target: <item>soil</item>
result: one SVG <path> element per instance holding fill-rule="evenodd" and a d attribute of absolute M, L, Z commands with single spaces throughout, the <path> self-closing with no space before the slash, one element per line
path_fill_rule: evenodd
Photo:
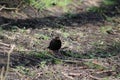
<path fill-rule="evenodd" d="M 91 2 L 87 1 L 88 0 L 83 0 L 82 4 L 78 4 L 77 5 L 77 0 L 73 0 L 75 2 L 68 7 L 74 12 L 72 14 L 68 13 L 66 13 L 60 8 L 55 6 L 46 10 L 41 11 L 37 11 L 37 10 L 29 6 L 17 12 L 13 11 L 4 10 L 0 11 L 0 25 L 2 29 L 0 33 L 0 65 L 1 71 L 3 66 L 7 66 L 6 61 L 7 63 L 7 55 L 6 53 L 10 50 L 11 46 L 9 45 L 13 44 L 17 45 L 16 46 L 14 50 L 11 54 L 10 61 L 10 70 L 7 77 L 7 80 L 63 80 L 105 80 L 103 79 L 110 80 L 120 80 L 120 24 L 120 14 L 115 8 L 115 6 L 107 7 L 105 8 L 108 9 L 105 13 L 106 17 L 101 14 L 93 12 L 86 11 L 87 8 L 93 5 L 102 6 L 98 2 L 102 0 L 92 0 Z M 58 62 L 59 64 L 55 64 L 51 62 L 53 61 L 54 63 L 54 59 L 49 58 L 46 54 L 46 58 L 39 58 L 39 54 L 46 53 L 46 52 L 51 54 L 51 52 L 46 48 L 48 45 L 50 40 L 56 36 L 60 36 L 62 43 L 62 47 L 59 52 L 60 52 L 60 56 L 56 53 L 52 54 Z M 116 5 L 118 8 L 120 11 L 120 6 Z M 92 5 L 92 1 L 96 1 Z M 34 56 L 38 54 L 38 57 Z M 60 63 L 59 58 L 62 62 Z M 110 18 L 110 20 L 106 19 Z M 48 60 L 47 62 L 46 64 L 46 60 Z M 114 13 L 111 12 L 113 11 Z"/>

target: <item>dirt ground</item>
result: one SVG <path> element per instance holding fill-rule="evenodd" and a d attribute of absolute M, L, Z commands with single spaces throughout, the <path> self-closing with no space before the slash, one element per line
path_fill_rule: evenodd
<path fill-rule="evenodd" d="M 58 7 L 53 7 L 43 11 L 39 12 L 31 7 L 27 7 L 17 12 L 15 11 L 10 11 L 4 10 L 0 11 L 0 26 L 2 27 L 0 30 L 0 67 L 2 72 L 2 66 L 6 66 L 7 58 L 7 54 L 6 54 L 11 48 L 10 44 L 14 44 L 15 46 L 10 58 L 10 69 L 7 78 L 7 80 L 120 80 L 120 24 L 120 12 L 119 12 L 115 10 L 113 5 L 112 8 L 108 9 L 106 13 L 104 13 L 108 16 L 106 17 L 98 13 L 86 11 L 87 8 L 91 6 L 96 5 L 95 6 L 99 4 L 101 0 L 95 0 L 95 3 L 90 2 L 85 0 L 83 0 L 82 4 L 77 4 L 77 0 L 75 0 L 74 4 L 68 7 L 74 12 L 71 14 L 62 12 L 64 11 Z M 58 56 L 57 54 L 52 55 L 46 47 L 48 46 L 49 41 L 53 38 L 58 35 L 60 36 L 62 43 L 62 47 L 60 50 L 61 55 Z M 117 6 L 120 11 L 120 6 L 117 5 Z M 50 56 L 45 53 L 51 54 Z M 39 54 L 43 54 L 42 56 Z M 76 4 L 78 5 L 73 5 Z M 114 13 L 111 12 L 113 11 Z"/>

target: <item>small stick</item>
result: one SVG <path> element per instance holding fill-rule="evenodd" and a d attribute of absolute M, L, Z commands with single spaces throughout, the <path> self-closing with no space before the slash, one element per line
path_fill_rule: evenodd
<path fill-rule="evenodd" d="M 95 80 L 100 80 L 102 79 L 91 75 L 89 75 L 89 77 Z"/>
<path fill-rule="evenodd" d="M 6 68 L 2 67 L 0 79 L 1 80 L 3 79 L 5 69 Z"/>
<path fill-rule="evenodd" d="M 10 54 L 13 52 L 15 45 L 11 45 L 11 49 L 9 50 L 8 55 L 7 67 L 4 78 L 2 79 L 5 80 L 6 80 L 6 77 L 8 73 L 10 60 Z"/>
<path fill-rule="evenodd" d="M 0 8 L 0 11 L 4 9 L 7 10 L 18 10 L 18 8 L 10 8 L 3 6 Z"/>
<path fill-rule="evenodd" d="M 0 9 L 0 12 L 5 6 L 4 4 Z"/>
<path fill-rule="evenodd" d="M 24 75 L 23 75 L 16 70 L 14 68 L 13 71 L 15 71 L 18 75 L 20 77 L 24 77 Z"/>
<path fill-rule="evenodd" d="M 66 73 L 62 72 L 63 75 L 68 78 L 72 80 L 75 78 L 72 77 L 67 75 Z"/>
<path fill-rule="evenodd" d="M 2 42 L 0 42 L 0 45 L 4 45 L 5 46 L 10 47 L 10 45 Z"/>
<path fill-rule="evenodd" d="M 6 26 L 12 23 L 10 22 L 8 23 L 7 23 L 0 25 L 2 27 Z"/>

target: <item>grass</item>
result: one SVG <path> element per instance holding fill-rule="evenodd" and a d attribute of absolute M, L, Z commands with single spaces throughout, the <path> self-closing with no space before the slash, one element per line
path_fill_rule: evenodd
<path fill-rule="evenodd" d="M 113 31 L 112 26 L 102 26 L 100 29 L 102 33 L 107 34 L 108 31 L 112 31 L 112 29 Z"/>
<path fill-rule="evenodd" d="M 120 72 L 116 77 L 120 78 Z"/>
<path fill-rule="evenodd" d="M 51 38 L 47 35 L 41 34 L 35 34 L 34 36 L 37 38 L 45 40 L 49 40 Z"/>
<path fill-rule="evenodd" d="M 31 55 L 35 57 L 40 59 L 42 62 L 39 64 L 42 66 L 46 64 L 52 63 L 53 64 L 61 64 L 62 63 L 61 59 L 57 58 L 51 53 L 47 51 L 43 51 L 39 52 L 30 52 L 29 55 Z"/>
<path fill-rule="evenodd" d="M 68 4 L 69 4 L 73 1 L 69 0 L 36 0 L 38 1 L 34 0 L 25 0 L 25 2 L 26 2 L 38 9 L 41 10 L 55 6 L 59 6 L 63 8 L 65 12 L 66 10 L 67 12 L 67 8 L 66 8 Z"/>
<path fill-rule="evenodd" d="M 107 46 L 107 45 L 108 44 L 103 41 L 99 40 L 96 42 L 92 43 L 92 44 L 94 47 L 94 49 L 89 51 L 84 54 L 82 54 L 70 51 L 61 52 L 64 56 L 69 57 L 83 59 L 91 59 L 104 58 L 116 56 L 120 51 L 119 49 L 120 45 L 119 40 L 118 42 L 114 41 L 110 44 L 112 45 Z"/>
<path fill-rule="evenodd" d="M 62 34 L 66 39 L 70 34 L 66 32 L 63 32 Z"/>
<path fill-rule="evenodd" d="M 17 45 L 16 50 L 19 51 L 17 50 L 21 51 L 25 51 L 25 47 L 21 45 Z"/>
<path fill-rule="evenodd" d="M 95 12 L 99 13 L 103 15 L 104 13 L 105 11 L 106 13 L 106 10 L 98 7 L 89 7 L 91 8 L 87 8 L 87 11 L 91 12 Z"/>
<path fill-rule="evenodd" d="M 71 18 L 77 17 L 77 15 L 72 13 L 73 12 L 67 12 L 64 16 L 64 17 Z"/>
<path fill-rule="evenodd" d="M 106 21 L 111 22 L 113 21 L 113 18 L 106 16 Z"/>
<path fill-rule="evenodd" d="M 94 12 L 94 13 L 97 13 L 103 16 L 104 19 L 108 20 L 108 17 L 107 14 L 114 14 L 110 12 L 119 12 L 119 9 L 118 8 L 120 7 L 115 5 L 119 5 L 119 1 L 118 0 L 103 0 L 99 7 L 98 6 L 93 6 L 86 9 L 86 11 L 88 11 L 88 12 Z M 116 6 L 116 9 L 118 9 L 118 10 L 114 11 L 113 10 L 110 10 L 112 7 Z M 115 10 L 115 9 L 114 10 Z"/>
<path fill-rule="evenodd" d="M 109 80 L 109 77 L 105 77 L 105 78 L 102 79 L 104 80 Z"/>
<path fill-rule="evenodd" d="M 91 53 L 90 54 L 92 53 L 94 57 L 99 57 L 103 58 L 110 57 L 117 55 L 120 51 L 119 49 L 120 45 L 119 46 L 120 43 L 115 41 L 113 41 L 111 45 L 107 46 L 106 45 L 108 44 L 103 43 L 105 44 L 101 44 L 97 43 L 93 45 L 96 46 L 94 50 L 89 52 Z"/>
<path fill-rule="evenodd" d="M 103 0 L 103 4 L 109 6 L 109 5 L 113 5 L 117 4 L 117 0 Z"/>
<path fill-rule="evenodd" d="M 59 0 L 57 4 L 58 6 L 63 7 L 64 12 L 68 12 L 70 10 L 67 9 L 67 5 L 68 5 L 73 2 L 70 0 Z"/>
<path fill-rule="evenodd" d="M 35 75 L 34 71 L 31 71 L 30 69 L 23 66 L 18 66 L 14 69 L 20 72 L 21 74 L 30 76 L 34 76 Z"/>
<path fill-rule="evenodd" d="M 88 68 L 100 70 L 105 70 L 106 69 L 103 65 L 92 63 L 94 62 L 84 62 L 84 66 L 85 64 Z"/>

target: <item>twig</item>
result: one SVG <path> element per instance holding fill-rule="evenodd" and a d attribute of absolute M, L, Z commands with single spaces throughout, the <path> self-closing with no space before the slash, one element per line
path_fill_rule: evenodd
<path fill-rule="evenodd" d="M 72 80 L 74 80 L 74 78 L 70 76 L 67 76 L 69 75 L 64 72 L 61 72 L 64 76 Z"/>
<path fill-rule="evenodd" d="M 63 62 L 70 63 L 82 63 L 82 59 L 80 62 L 80 60 L 76 61 L 78 60 L 62 60 Z"/>
<path fill-rule="evenodd" d="M 103 74 L 105 76 L 109 76 L 113 75 L 111 76 L 116 75 L 116 71 L 110 70 L 103 70 L 105 71 L 101 71 L 94 73 L 99 75 Z"/>
<path fill-rule="evenodd" d="M 10 50 L 10 48 L 5 46 L 0 46 L 0 49 L 6 50 Z"/>
<path fill-rule="evenodd" d="M 11 49 L 9 50 L 8 55 L 7 67 L 4 78 L 2 79 L 5 80 L 6 80 L 6 77 L 8 73 L 10 60 L 10 54 L 13 52 L 15 45 L 11 45 Z"/>
<path fill-rule="evenodd" d="M 17 70 L 13 69 L 13 71 L 15 71 L 18 75 L 20 77 L 24 77 L 24 75 L 20 74 Z"/>
<path fill-rule="evenodd" d="M 81 76 L 83 74 L 81 73 L 70 73 L 67 75 L 75 77 L 76 76 Z"/>
<path fill-rule="evenodd" d="M 7 23 L 0 25 L 0 27 L 3 27 L 11 24 L 11 22 L 10 22 L 8 23 Z"/>
<path fill-rule="evenodd" d="M 41 73 L 37 73 L 32 79 L 32 80 L 37 79 L 43 74 L 42 71 Z"/>
<path fill-rule="evenodd" d="M 3 67 L 2 67 L 0 79 L 1 80 L 3 79 L 4 75 L 5 68 Z"/>
<path fill-rule="evenodd" d="M 89 77 L 95 80 L 100 80 L 102 79 L 91 75 L 89 75 Z"/>
<path fill-rule="evenodd" d="M 21 6 L 24 1 L 23 0 L 21 1 L 20 2 L 17 7 L 18 8 Z"/>
<path fill-rule="evenodd" d="M 0 42 L 0 45 L 4 45 L 5 46 L 10 47 L 10 45 L 2 42 Z"/>
<path fill-rule="evenodd" d="M 15 49 L 16 51 L 23 52 L 32 52 L 36 50 L 23 50 Z"/>
<path fill-rule="evenodd" d="M 0 9 L 0 12 L 5 6 L 4 4 Z"/>
<path fill-rule="evenodd" d="M 8 53 L 8 51 L 6 50 L 0 50 L 1 53 Z"/>
<path fill-rule="evenodd" d="M 111 72 L 111 73 L 116 71 L 110 70 L 106 70 L 102 71 L 96 72 L 98 74 Z"/>
<path fill-rule="evenodd" d="M 15 39 L 15 35 L 12 37 L 9 36 L 5 34 L 2 35 L 11 40 L 14 40 Z"/>
<path fill-rule="evenodd" d="M 4 9 L 5 10 L 18 10 L 18 8 L 10 8 L 6 7 L 3 5 L 0 9 L 0 11 Z"/>

